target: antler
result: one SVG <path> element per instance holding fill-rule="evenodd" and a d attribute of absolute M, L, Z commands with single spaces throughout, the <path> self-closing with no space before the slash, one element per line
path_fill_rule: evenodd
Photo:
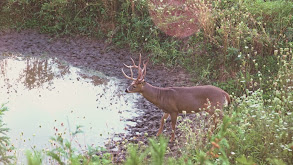
<path fill-rule="evenodd" d="M 141 72 L 141 76 L 140 80 L 142 81 L 144 78 L 146 74 L 146 67 L 149 61 L 149 60 L 148 58 L 146 62 L 143 62 L 143 68 Z"/>
<path fill-rule="evenodd" d="M 146 63 L 144 61 L 143 64 L 143 69 L 141 69 L 141 53 L 139 57 L 139 62 L 138 66 L 137 66 L 132 58 L 131 59 L 131 60 L 133 64 L 132 66 L 127 66 L 129 65 L 124 64 L 125 67 L 129 68 L 131 73 L 131 77 L 127 76 L 124 71 L 122 67 L 122 72 L 125 77 L 131 80 L 136 81 L 143 81 L 144 78 L 146 74 L 146 66 L 148 62 L 148 59 Z M 138 76 L 135 80 L 135 78 L 133 78 L 133 73 L 132 68 L 137 68 L 138 70 Z"/>

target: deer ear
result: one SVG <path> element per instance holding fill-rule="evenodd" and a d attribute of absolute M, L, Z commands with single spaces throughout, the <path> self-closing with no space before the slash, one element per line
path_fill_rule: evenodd
<path fill-rule="evenodd" d="M 142 79 L 139 83 L 139 84 L 144 85 L 145 85 L 145 81 L 143 80 Z"/>
<path fill-rule="evenodd" d="M 144 79 L 141 83 L 143 85 L 147 84 L 146 83 Z"/>

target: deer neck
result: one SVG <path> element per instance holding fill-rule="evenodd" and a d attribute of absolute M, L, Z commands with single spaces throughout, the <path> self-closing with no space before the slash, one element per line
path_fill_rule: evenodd
<path fill-rule="evenodd" d="M 143 97 L 144 97 L 149 101 L 154 104 L 158 106 L 160 106 L 159 103 L 161 92 L 161 88 L 153 86 L 150 84 L 146 82 L 145 81 L 145 85 L 144 85 L 141 93 Z"/>

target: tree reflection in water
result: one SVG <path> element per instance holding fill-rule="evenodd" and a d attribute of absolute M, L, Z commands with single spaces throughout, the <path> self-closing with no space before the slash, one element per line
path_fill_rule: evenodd
<path fill-rule="evenodd" d="M 29 57 L 31 58 L 27 58 L 23 59 L 19 58 L 22 62 L 22 64 L 20 64 L 15 60 L 9 59 L 4 59 L 0 61 L 1 74 L 3 77 L 4 82 L 8 89 L 12 88 L 13 83 L 23 83 L 24 86 L 28 89 L 32 89 L 42 87 L 46 82 L 48 86 L 52 85 L 53 81 L 51 81 L 55 78 L 61 78 L 66 75 L 70 73 L 70 68 L 69 66 L 64 64 L 58 60 L 57 59 L 47 58 Z M 11 75 L 6 75 L 8 74 L 8 70 L 11 71 L 16 68 L 21 69 L 21 70 L 17 79 L 17 82 L 10 82 L 14 80 L 9 80 L 8 76 L 11 77 Z"/>
<path fill-rule="evenodd" d="M 82 134 L 78 139 L 82 146 L 96 144 L 101 146 L 116 134 L 128 132 L 125 128 L 129 125 L 133 125 L 135 123 L 125 120 L 137 116 L 135 105 L 139 97 L 135 95 L 128 95 L 120 88 L 126 86 L 124 82 L 112 77 L 107 77 L 102 73 L 95 70 L 77 68 L 55 58 L 28 57 L 28 58 L 13 56 L 1 58 L 0 53 L 0 101 L 7 104 L 10 110 L 6 113 L 5 122 L 11 130 L 8 135 L 11 139 L 18 149 L 17 153 L 21 154 L 30 147 L 35 146 L 42 148 L 47 148 L 52 146 L 48 142 L 51 136 L 55 134 L 57 130 L 55 129 L 57 126 L 59 131 L 68 130 L 71 124 L 84 126 L 83 130 L 85 134 Z"/>

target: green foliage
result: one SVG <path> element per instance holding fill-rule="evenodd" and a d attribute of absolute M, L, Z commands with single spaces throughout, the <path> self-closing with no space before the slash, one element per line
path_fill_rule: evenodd
<path fill-rule="evenodd" d="M 78 153 L 77 149 L 73 147 L 73 146 L 72 142 L 77 135 L 81 133 L 82 133 L 81 126 L 77 126 L 75 131 L 71 133 L 71 137 L 69 138 L 64 138 L 63 135 L 57 135 L 56 137 L 52 137 L 51 140 L 51 144 L 55 144 L 53 145 L 56 147 L 49 151 L 47 151 L 46 155 L 51 158 L 57 163 L 61 165 L 70 164 L 74 165 L 83 164 L 87 165 L 90 164 L 111 164 L 111 155 L 107 154 L 107 153 L 102 156 L 95 155 L 99 152 L 99 149 L 95 149 L 91 147 L 88 148 L 87 151 L 82 154 Z"/>
<path fill-rule="evenodd" d="M 285 165 L 287 164 L 283 161 L 279 159 L 271 159 L 269 158 L 267 159 L 270 164 L 277 165 Z"/>
<path fill-rule="evenodd" d="M 251 158 L 247 158 L 243 155 L 240 157 L 236 158 L 236 160 L 237 164 L 244 165 L 254 165 L 255 163 Z"/>
<path fill-rule="evenodd" d="M 165 161 L 165 156 L 167 148 L 168 142 L 168 140 L 161 136 L 158 140 L 154 139 L 149 139 L 149 145 L 147 148 L 143 147 L 142 146 L 139 150 L 137 145 L 129 145 L 128 148 L 128 155 L 125 162 L 126 165 L 133 165 L 146 164 L 163 165 Z M 150 158 L 148 160 L 147 156 L 148 154 Z"/>
<path fill-rule="evenodd" d="M 33 0 L 29 1 L 25 0 L 7 0 L 3 6 L 4 14 L 9 16 L 10 20 L 15 22 L 15 26 L 18 28 L 35 28 L 40 29 L 41 32 L 52 33 L 57 35 L 72 34 L 77 33 L 85 35 L 100 36 L 103 32 L 99 30 L 102 26 L 98 23 L 102 19 L 106 19 L 105 12 L 103 15 L 103 2 L 99 1 L 93 3 L 82 0 L 83 1 L 76 0 L 72 1 L 62 0 L 43 0 L 45 1 Z"/>
<path fill-rule="evenodd" d="M 292 155 L 293 119 L 293 109 L 292 105 L 293 99 L 292 84 L 293 62 L 292 58 L 293 54 L 289 49 L 280 49 L 280 51 L 275 51 L 275 55 L 279 60 L 279 73 L 271 78 L 269 91 L 271 90 L 269 98 L 264 92 L 263 86 L 265 90 L 268 87 L 260 83 L 257 89 L 252 90 L 246 89 L 246 93 L 239 97 L 234 97 L 232 105 L 225 112 L 226 115 L 223 119 L 222 124 L 211 137 L 198 138 L 203 135 L 201 126 L 198 130 L 191 130 L 196 126 L 192 126 L 192 122 L 181 122 L 182 126 L 177 127 L 182 130 L 187 141 L 185 146 L 180 149 L 184 151 L 183 153 L 195 158 L 195 163 L 204 164 L 289 164 L 293 163 Z M 252 79 L 252 84 L 259 82 L 263 75 L 259 73 L 259 77 L 255 81 Z M 198 146 L 194 145 L 194 139 L 197 139 Z M 207 139 L 204 141 L 201 139 Z M 192 146 L 196 146 L 194 149 Z"/>
<path fill-rule="evenodd" d="M 292 14 L 293 10 L 291 6 L 293 2 L 283 0 L 279 1 L 270 1 L 266 2 L 261 0 L 245 0 L 244 3 L 250 13 L 254 14 L 255 19 L 266 27 L 266 30 L 271 34 L 282 34 L 290 29 L 287 28 L 292 27 Z"/>
<path fill-rule="evenodd" d="M 130 1 L 113 0 L 109 1 L 103 0 L 75 0 L 71 1 L 63 0 L 46 0 L 42 1 L 34 0 L 5 0 L 2 4 L 3 11 L 0 15 L 6 15 L 9 17 L 2 17 L 4 22 L 15 22 L 13 26 L 17 28 L 36 28 L 43 32 L 59 35 L 70 34 L 68 35 L 80 34 L 90 36 L 106 38 L 106 42 L 123 47 L 128 46 L 134 51 L 141 51 L 149 53 L 153 62 L 157 62 L 164 63 L 168 66 L 181 65 L 197 76 L 202 83 L 209 83 L 214 80 L 225 81 L 229 81 L 237 86 L 241 86 L 242 82 L 234 81 L 243 75 L 246 80 L 257 75 L 257 71 L 262 70 L 262 74 L 270 75 L 279 71 L 275 66 L 277 60 L 273 55 L 273 51 L 282 47 L 287 47 L 289 43 L 293 43 L 293 19 L 292 15 L 293 9 L 293 2 L 282 0 L 271 1 L 255 0 L 229 0 L 215 1 L 211 0 L 204 3 L 194 0 L 189 2 L 198 5 L 198 23 L 200 26 L 200 31 L 184 39 L 168 36 L 161 31 L 153 22 L 149 14 L 149 1 L 144 0 Z M 238 95 L 244 94 L 239 92 Z M 258 64 L 257 68 L 254 66 Z"/>
<path fill-rule="evenodd" d="M 0 162 L 7 164 L 11 163 L 11 161 L 13 158 L 13 157 L 8 155 L 9 151 L 11 152 L 12 148 L 13 149 L 9 144 L 10 139 L 6 134 L 9 130 L 3 122 L 2 116 L 4 115 L 4 112 L 8 110 L 7 107 L 6 107 L 2 104 L 0 107 Z"/>
<path fill-rule="evenodd" d="M 149 139 L 151 154 L 152 159 L 154 163 L 155 164 L 159 165 L 163 165 L 164 163 L 164 159 L 167 147 L 168 141 L 162 137 L 161 138 L 160 136 L 159 141 L 153 140 L 155 139 Z"/>
<path fill-rule="evenodd" d="M 42 165 L 42 161 L 43 157 L 41 152 L 36 151 L 32 153 L 33 152 L 28 151 L 26 152 L 27 164 L 30 165 Z"/>
<path fill-rule="evenodd" d="M 125 161 L 125 165 L 137 165 L 144 164 L 141 162 L 143 162 L 146 156 L 146 152 L 142 153 L 138 150 L 138 146 L 136 145 L 130 144 L 127 151 L 128 155 Z"/>
<path fill-rule="evenodd" d="M 47 164 L 47 163 L 52 164 L 58 164 L 63 165 L 67 164 L 74 165 L 79 165 L 81 164 L 86 165 L 103 164 L 107 165 L 108 164 L 112 164 L 111 158 L 110 154 L 106 152 L 99 156 L 97 154 L 104 150 L 102 149 L 90 147 L 90 146 L 86 148 L 87 149 L 82 152 L 84 153 L 79 153 L 78 149 L 74 147 L 73 142 L 75 138 L 78 134 L 82 133 L 81 126 L 77 126 L 75 131 L 70 133 L 70 137 L 65 137 L 65 135 L 59 134 L 54 137 L 51 137 L 51 138 L 50 142 L 53 147 L 53 148 L 47 151 L 44 150 L 40 151 L 36 151 L 34 150 L 33 152 L 29 151 L 26 152 L 27 163 L 28 165 L 32 165 Z"/>

